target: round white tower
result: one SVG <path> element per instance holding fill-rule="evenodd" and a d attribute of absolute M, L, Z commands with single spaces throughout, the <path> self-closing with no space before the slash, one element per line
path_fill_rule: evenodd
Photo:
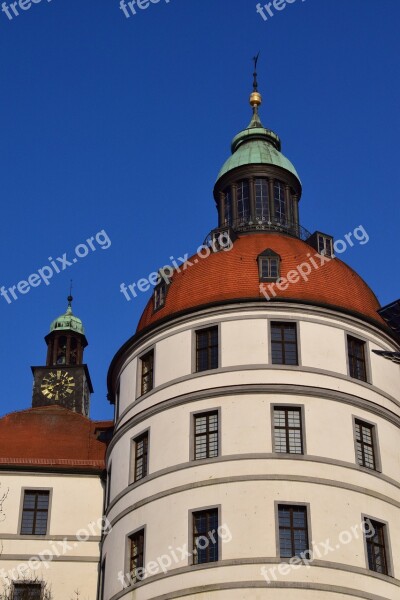
<path fill-rule="evenodd" d="M 364 281 L 333 254 L 333 239 L 320 231 L 311 235 L 300 226 L 298 206 L 303 188 L 291 162 L 282 155 L 279 136 L 263 127 L 257 113 L 261 100 L 256 81 L 252 95 L 253 117 L 249 127 L 233 139 L 231 156 L 220 171 L 214 192 L 220 223 L 208 238 L 207 247 L 178 270 L 160 272 L 159 282 L 134 335 L 116 354 L 109 371 L 109 396 L 116 405 L 115 434 L 108 451 L 107 466 L 109 477 L 106 512 L 112 526 L 102 546 L 101 599 L 167 600 L 192 598 L 208 600 L 337 600 L 341 599 L 398 600 L 400 593 L 400 543 L 396 535 L 400 517 L 400 437 L 399 366 L 375 353 L 398 351 L 395 335 L 379 315 L 379 301 Z M 365 231 L 358 227 L 353 239 L 361 241 Z"/>

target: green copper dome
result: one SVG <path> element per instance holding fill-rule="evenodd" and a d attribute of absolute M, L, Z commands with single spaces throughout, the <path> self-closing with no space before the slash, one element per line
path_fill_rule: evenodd
<path fill-rule="evenodd" d="M 264 128 L 258 114 L 258 108 L 257 104 L 261 104 L 261 96 L 259 96 L 259 101 L 254 104 L 253 109 L 253 117 L 248 127 L 235 136 L 232 142 L 231 148 L 232 154 L 225 163 L 219 173 L 217 180 L 230 171 L 241 166 L 255 164 L 263 164 L 276 166 L 285 169 L 291 173 L 300 181 L 299 176 L 293 164 L 281 152 L 281 142 L 279 136 L 269 129 Z"/>
<path fill-rule="evenodd" d="M 77 317 L 73 315 L 72 310 L 72 298 L 70 295 L 68 298 L 68 304 L 67 311 L 62 315 L 55 319 L 51 324 L 50 329 L 50 333 L 57 330 L 72 331 L 85 335 L 84 328 L 82 321 Z"/>

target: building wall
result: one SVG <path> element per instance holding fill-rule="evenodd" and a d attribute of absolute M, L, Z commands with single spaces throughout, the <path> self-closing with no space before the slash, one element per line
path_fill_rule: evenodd
<path fill-rule="evenodd" d="M 102 519 L 104 491 L 99 476 L 61 473 L 55 474 L 0 471 L 0 495 L 8 489 L 8 495 L 3 506 L 4 520 L 0 519 L 0 541 L 2 549 L 0 557 L 0 590 L 4 589 L 6 579 L 13 581 L 33 580 L 37 576 L 47 582 L 51 587 L 55 600 L 71 600 L 75 590 L 80 590 L 82 600 L 96 599 L 101 532 L 104 524 Z M 24 488 L 35 490 L 50 490 L 50 504 L 47 534 L 42 536 L 20 535 L 21 514 L 23 502 L 23 492 Z M 39 555 L 40 561 L 28 562 Z"/>
<path fill-rule="evenodd" d="M 106 561 L 104 599 L 125 597 L 137 600 L 180 598 L 294 599 L 311 598 L 343 598 L 398 599 L 400 584 L 400 544 L 395 533 L 400 517 L 400 487 L 398 476 L 400 453 L 400 404 L 397 399 L 400 367 L 373 354 L 372 349 L 393 350 L 393 342 L 377 328 L 352 317 L 314 307 L 248 304 L 203 312 L 158 328 L 129 352 L 119 370 L 120 392 L 116 433 L 108 454 L 108 467 L 113 466 L 107 515 L 114 527 L 104 540 L 103 557 Z M 280 563 L 276 529 L 276 503 L 307 504 L 311 539 L 316 547 L 313 563 L 300 565 L 283 574 L 277 569 Z M 192 566 L 190 557 L 180 555 L 178 548 L 189 547 L 189 513 L 195 509 L 218 506 L 225 539 L 221 539 L 219 563 Z M 304 414 L 305 456 L 274 454 L 271 409 L 274 404 L 301 406 Z M 127 571 L 127 535 L 145 526 L 145 564 L 168 555 L 166 573 L 155 572 L 136 585 L 134 597 L 118 576 Z M 364 515 L 388 524 L 391 578 L 368 571 L 361 522 Z M 193 462 L 192 412 L 220 410 L 220 457 Z M 269 321 L 294 321 L 298 324 L 299 366 L 271 365 Z M 214 324 L 220 327 L 220 368 L 203 373 L 194 373 L 194 330 Z M 354 417 L 376 425 L 379 469 L 375 472 L 357 465 L 354 438 Z M 347 333 L 367 342 L 368 383 L 349 377 L 346 340 Z M 150 431 L 149 476 L 132 484 L 132 440 L 146 430 Z M 138 392 L 139 357 L 152 347 L 155 353 L 155 389 L 141 398 Z M 332 550 L 323 545 L 329 538 Z"/>

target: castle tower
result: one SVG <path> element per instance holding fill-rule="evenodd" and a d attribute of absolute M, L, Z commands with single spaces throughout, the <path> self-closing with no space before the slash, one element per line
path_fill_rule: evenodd
<path fill-rule="evenodd" d="M 46 366 L 32 367 L 34 382 L 32 402 L 32 407 L 46 406 L 55 404 L 89 417 L 90 394 L 93 390 L 87 365 L 83 364 L 83 358 L 84 350 L 88 344 L 86 339 L 83 325 L 81 320 L 73 314 L 72 307 L 73 298 L 69 295 L 67 309 L 65 313 L 53 321 L 50 327 L 50 332 L 45 339 L 48 348 Z"/>
<path fill-rule="evenodd" d="M 239 133 L 232 142 L 232 153 L 218 175 L 214 190 L 219 225 L 209 235 L 207 248 L 157 287 L 140 320 L 137 331 L 116 354 L 109 371 L 109 394 L 116 407 L 114 436 L 108 450 L 107 465 L 109 475 L 106 514 L 113 527 L 103 541 L 100 598 L 147 600 L 302 600 L 399 599 L 400 547 L 396 534 L 400 519 L 399 464 L 400 433 L 399 366 L 378 353 L 398 355 L 397 337 L 377 312 L 381 306 L 366 282 L 334 254 L 333 237 L 317 231 L 312 235 L 302 227 L 298 211 L 303 188 L 293 164 L 282 154 L 280 138 L 262 125 L 259 115 L 261 100 L 256 81 L 250 101 L 254 113 L 249 127 Z"/>

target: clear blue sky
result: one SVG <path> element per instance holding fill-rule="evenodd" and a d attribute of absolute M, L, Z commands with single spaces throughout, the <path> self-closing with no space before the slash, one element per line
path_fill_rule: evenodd
<path fill-rule="evenodd" d="M 0 297 L 2 364 L 0 413 L 30 407 L 32 384 L 30 365 L 45 364 L 44 337 L 53 318 L 65 311 L 70 277 L 74 280 L 75 311 L 84 321 L 90 346 L 85 353 L 95 387 L 91 414 L 94 419 L 112 415 L 106 399 L 106 371 L 115 352 L 132 334 L 150 293 L 128 303 L 119 291 L 120 282 L 133 283 L 168 262 L 169 257 L 193 252 L 217 222 L 212 192 L 216 175 L 229 153 L 231 138 L 251 120 L 247 97 L 251 90 L 252 56 L 260 49 L 260 86 L 265 99 L 261 114 L 264 125 L 276 131 L 283 139 L 283 151 L 294 163 L 305 186 L 300 210 L 302 223 L 308 230 L 320 229 L 339 238 L 362 223 L 371 238 L 368 244 L 350 250 L 343 258 L 365 278 L 384 305 L 400 296 L 398 283 L 399 61 L 400 0 L 298 0 L 265 22 L 256 12 L 254 0 L 163 0 L 127 19 L 119 8 L 119 0 L 43 0 L 11 20 L 0 12 L 1 78 L 0 160 L 1 170 L 1 262 L 0 285 L 13 286 L 48 263 L 48 258 L 72 254 L 76 245 L 104 229 L 113 243 L 108 250 L 97 250 L 43 284 L 10 304 Z"/>

